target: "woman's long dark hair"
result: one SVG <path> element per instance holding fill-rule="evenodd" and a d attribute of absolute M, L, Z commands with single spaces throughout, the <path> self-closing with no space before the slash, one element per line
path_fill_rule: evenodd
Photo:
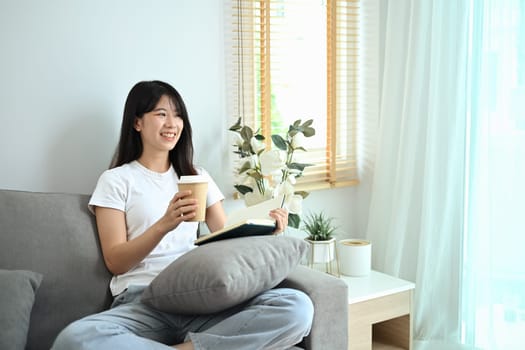
<path fill-rule="evenodd" d="M 161 97 L 165 95 L 169 97 L 176 108 L 178 115 L 182 118 L 184 127 L 175 148 L 169 152 L 169 159 L 179 177 L 183 175 L 196 175 L 197 173 L 193 164 L 193 154 L 192 131 L 184 101 L 176 89 L 167 83 L 160 81 L 143 81 L 136 84 L 130 91 L 126 101 L 124 110 L 119 143 L 111 164 L 110 168 L 114 168 L 138 159 L 142 153 L 143 149 L 142 141 L 139 133 L 134 129 L 135 118 L 141 118 L 147 113 L 154 109 Z"/>

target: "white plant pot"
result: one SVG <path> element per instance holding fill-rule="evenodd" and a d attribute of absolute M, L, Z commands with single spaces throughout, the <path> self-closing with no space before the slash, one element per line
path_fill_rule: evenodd
<path fill-rule="evenodd" d="M 313 241 L 308 239 L 304 239 L 311 244 L 308 260 L 309 264 L 322 263 L 328 263 L 332 261 L 336 258 L 335 246 L 335 238 L 331 238 L 330 240 L 324 241 Z"/>

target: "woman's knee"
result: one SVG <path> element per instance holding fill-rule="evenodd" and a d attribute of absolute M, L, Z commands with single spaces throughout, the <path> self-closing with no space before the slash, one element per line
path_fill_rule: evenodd
<path fill-rule="evenodd" d="M 308 334 L 310 331 L 313 320 L 314 312 L 314 306 L 312 301 L 308 295 L 298 290 L 296 296 L 295 294 L 296 310 L 298 311 L 295 315 L 296 323 L 303 325 L 305 329 L 305 333 Z"/>
<path fill-rule="evenodd" d="M 309 333 L 312 324 L 314 313 L 314 307 L 312 301 L 308 295 L 301 291 L 293 289 L 281 289 L 279 290 L 280 295 L 279 302 L 287 314 L 286 317 L 288 324 L 298 329 L 296 330 L 305 334 L 305 335 Z"/>
<path fill-rule="evenodd" d="M 75 321 L 62 330 L 57 337 L 53 345 L 52 350 L 71 349 L 94 349 L 93 345 L 98 343 L 110 336 L 122 333 L 122 329 L 117 325 L 97 319 L 86 317 L 86 318 Z"/>
<path fill-rule="evenodd" d="M 61 331 L 56 338 L 51 349 L 53 350 L 72 349 L 81 349 L 81 339 L 84 334 L 85 337 L 85 332 L 88 331 L 88 324 L 81 320 L 74 322 L 70 324 Z"/>

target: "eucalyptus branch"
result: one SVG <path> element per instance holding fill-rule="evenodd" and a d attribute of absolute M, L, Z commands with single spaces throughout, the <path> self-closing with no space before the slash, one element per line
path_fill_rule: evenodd
<path fill-rule="evenodd" d="M 276 148 L 267 151 L 263 142 L 265 139 L 259 130 L 253 131 L 249 126 L 243 125 L 241 117 L 235 124 L 228 129 L 238 134 L 238 139 L 234 151 L 241 159 L 251 157 L 237 171 L 240 181 L 234 185 L 235 189 L 244 196 L 247 205 L 255 204 L 266 199 L 271 195 L 282 194 L 286 195 L 289 212 L 289 225 L 298 229 L 300 222 L 300 214 L 302 206 L 302 201 L 309 193 L 302 191 L 293 191 L 294 182 L 291 176 L 300 177 L 304 169 L 308 164 L 294 163 L 293 158 L 296 150 L 307 151 L 300 143 L 303 137 L 312 137 L 315 133 L 315 129 L 311 127 L 313 120 L 308 120 L 302 123 L 300 119 L 291 124 L 285 137 L 275 134 L 271 138 Z M 278 180 L 274 176 L 281 175 Z"/>

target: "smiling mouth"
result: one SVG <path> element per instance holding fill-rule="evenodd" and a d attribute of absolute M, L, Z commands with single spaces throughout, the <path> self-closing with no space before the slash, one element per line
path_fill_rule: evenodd
<path fill-rule="evenodd" d="M 163 132 L 165 133 L 161 133 L 161 136 L 168 138 L 174 138 L 176 134 L 172 132 Z"/>

